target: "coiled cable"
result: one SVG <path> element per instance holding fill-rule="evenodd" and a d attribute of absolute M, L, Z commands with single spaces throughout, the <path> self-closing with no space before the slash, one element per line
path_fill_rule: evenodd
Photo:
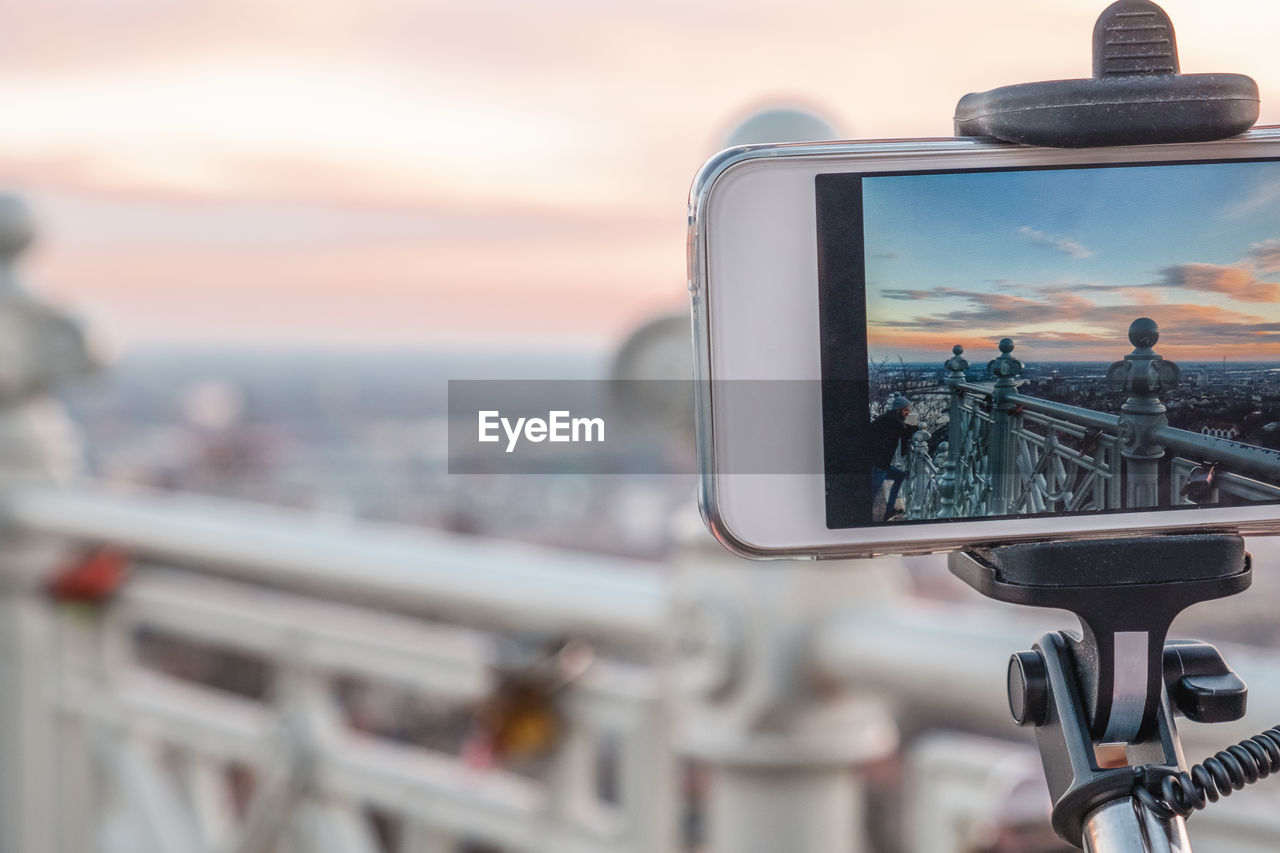
<path fill-rule="evenodd" d="M 1166 776 L 1161 783 L 1161 804 L 1184 819 L 1194 811 L 1205 808 L 1207 804 L 1280 771 L 1280 725 L 1219 752 L 1189 770 Z"/>

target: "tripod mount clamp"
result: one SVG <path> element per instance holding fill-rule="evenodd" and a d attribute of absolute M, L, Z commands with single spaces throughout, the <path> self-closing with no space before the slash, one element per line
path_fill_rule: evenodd
<path fill-rule="evenodd" d="M 1114 539 L 1036 542 L 954 553 L 949 556 L 950 571 L 985 596 L 1004 602 L 1069 610 L 1079 618 L 1082 632 L 1054 632 L 1044 635 L 1032 650 L 1013 654 L 1008 667 L 1009 708 L 1018 725 L 1034 725 L 1053 802 L 1053 826 L 1062 838 L 1077 844 L 1086 816 L 1101 804 L 1143 788 L 1153 793 L 1184 765 L 1173 720 L 1175 710 L 1198 722 L 1237 720 L 1244 715 L 1247 689 L 1211 645 L 1195 641 L 1165 642 L 1172 620 L 1190 605 L 1247 590 L 1252 578 L 1251 560 L 1240 537 L 1229 534 L 1179 534 Z M 1118 767 L 1102 760 L 1099 746 L 1122 743 L 1125 759 Z"/>
<path fill-rule="evenodd" d="M 1189 605 L 1242 592 L 1251 582 L 1251 566 L 1241 538 L 1227 534 L 1195 534 L 1114 539 L 1029 543 L 951 554 L 950 571 L 987 597 L 1010 603 L 1069 610 L 1079 618 L 1083 634 L 1070 637 L 1070 649 L 1077 663 L 1090 732 L 1100 741 L 1117 743 L 1141 740 L 1153 732 L 1164 677 L 1165 641 L 1172 620 Z M 1033 705 L 1026 710 L 1034 717 L 1037 710 Z M 1034 666 L 1028 659 L 1021 662 L 1027 668 Z"/>
<path fill-rule="evenodd" d="M 1257 83 L 1246 75 L 1224 73 L 1181 75 L 1174 30 L 1169 16 L 1151 0 L 1119 0 L 1103 11 L 1093 32 L 1093 77 L 1019 84 L 963 96 L 957 105 L 954 118 L 956 136 L 983 136 L 1020 144 L 1071 148 L 1120 145 L 1212 141 L 1244 133 L 1258 120 L 1260 101 Z"/>

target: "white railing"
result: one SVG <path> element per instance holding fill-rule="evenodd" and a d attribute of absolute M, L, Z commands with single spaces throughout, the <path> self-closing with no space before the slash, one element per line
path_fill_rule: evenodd
<path fill-rule="evenodd" d="M 545 550 L 494 539 L 480 539 L 394 525 L 382 525 L 181 494 L 111 491 L 84 486 L 76 488 L 25 489 L 0 501 L 0 517 L 15 527 L 79 541 L 109 542 L 151 559 L 198 566 L 203 573 L 255 582 L 427 618 L 445 615 L 453 620 L 518 632 L 557 631 L 647 647 L 659 642 L 668 617 L 668 590 L 658 565 L 617 558 L 606 559 L 567 551 Z"/>
<path fill-rule="evenodd" d="M 4 840 L 4 853 L 270 853 L 415 853 L 456 850 L 471 842 L 527 851 L 669 851 L 677 849 L 682 798 L 672 711 L 690 702 L 662 662 L 665 633 L 679 634 L 675 584 L 656 567 L 556 554 L 374 525 L 323 523 L 300 515 L 209 500 L 39 488 L 12 491 L 0 506 L 12 542 L 108 543 L 129 549 L 137 568 L 115 597 L 103 604 L 56 604 L 26 592 L 28 630 L 45 614 L 48 630 L 29 630 L 16 647 L 32 665 L 34 692 L 6 695 L 10 719 L 54 726 L 20 770 L 27 792 L 56 791 L 57 811 L 42 828 L 27 814 L 23 841 Z M 852 762 L 832 758 L 831 719 L 842 736 L 885 743 L 884 718 L 863 708 L 844 718 L 830 716 L 831 685 L 905 709 L 927 707 L 957 728 L 1009 733 L 1002 687 L 1006 656 L 1061 620 L 983 606 L 925 605 L 881 588 L 901 576 L 901 566 L 865 562 L 839 571 L 727 566 L 765 615 L 789 611 L 784 576 L 800 591 L 832 578 L 842 594 L 810 592 L 827 614 L 815 623 L 738 623 L 744 643 L 731 653 L 746 706 L 761 711 L 760 681 L 776 683 L 796 729 L 781 740 L 765 714 L 765 736 L 723 759 L 722 792 L 706 804 L 711 850 L 728 850 L 781 825 L 800 851 L 863 849 L 852 840 L 833 845 L 834 824 L 860 813 Z M 375 691 L 454 711 L 485 702 L 503 681 L 495 636 L 546 637 L 558 620 L 597 649 L 590 666 L 555 697 L 563 734 L 548 757 L 513 767 L 479 768 L 453 748 L 425 745 L 362 722 L 343 686 L 355 681 Z M 1271 653 L 1233 648 L 1227 656 L 1252 686 L 1249 722 L 1186 731 L 1188 754 L 1197 756 L 1280 718 L 1280 666 Z M 151 653 L 184 646 L 253 663 L 262 683 L 235 693 Z M 714 748 L 693 749 L 711 763 L 743 710 L 720 693 L 705 700 Z M 490 576 L 529 586 L 528 609 L 479 581 Z M 800 669 L 827 686 L 808 694 Z M 799 769 L 808 761 L 824 766 L 810 777 Z"/>
<path fill-rule="evenodd" d="M 39 692 L 55 713 L 57 762 L 45 756 L 23 768 L 30 784 L 60 792 L 49 844 L 37 846 L 33 828 L 19 849 L 121 853 L 246 853 L 279 850 L 353 853 L 447 851 L 465 842 L 522 850 L 669 851 L 675 846 L 679 789 L 663 681 L 652 660 L 665 622 L 667 584 L 654 567 L 557 554 L 407 530 L 319 522 L 292 514 L 207 500 L 34 490 L 11 496 L 4 508 L 8 528 L 92 545 L 107 543 L 128 549 L 137 563 L 133 575 L 112 600 L 100 605 L 48 604 L 50 629 L 28 637 L 28 651 L 49 675 Z M 431 749 L 353 725 L 337 690 L 342 678 L 454 711 L 484 702 L 504 681 L 494 631 L 536 639 L 563 632 L 599 642 L 588 667 L 549 698 L 561 734 L 549 755 L 522 768 L 479 767 L 453 750 Z M 148 666 L 143 659 L 158 637 L 212 653 L 236 653 L 270 675 L 262 695 L 236 695 L 173 667 Z M 631 661 L 610 660 L 610 649 L 623 649 Z"/>

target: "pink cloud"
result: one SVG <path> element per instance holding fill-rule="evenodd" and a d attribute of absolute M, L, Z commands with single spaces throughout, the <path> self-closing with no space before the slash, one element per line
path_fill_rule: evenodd
<path fill-rule="evenodd" d="M 1280 299 L 1280 284 L 1260 280 L 1249 270 L 1242 267 L 1197 263 L 1190 263 L 1161 269 L 1160 285 L 1223 294 L 1238 300 L 1253 302 L 1274 302 Z"/>

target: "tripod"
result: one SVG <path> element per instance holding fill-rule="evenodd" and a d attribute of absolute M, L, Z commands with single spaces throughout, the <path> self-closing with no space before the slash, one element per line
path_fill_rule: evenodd
<path fill-rule="evenodd" d="M 1251 582 L 1251 562 L 1241 538 L 1227 534 L 1184 534 L 1123 539 L 1020 544 L 950 555 L 950 570 L 983 595 L 1005 602 L 1070 610 L 1078 616 L 1082 630 L 1045 633 L 1031 650 L 1012 655 L 1008 670 L 1009 706 L 1016 724 L 1034 727 L 1053 803 L 1052 826 L 1060 837 L 1089 851 L 1191 851 L 1184 820 L 1190 812 L 1280 768 L 1280 733 L 1269 732 L 1222 753 L 1189 772 L 1177 736 L 1175 713 L 1201 723 L 1234 721 L 1244 716 L 1247 689 L 1212 645 L 1192 640 L 1165 641 L 1174 616 L 1192 604 L 1242 592 Z"/>
<path fill-rule="evenodd" d="M 1195 810 L 1280 769 L 1280 726 L 1232 747 L 1188 770 L 1175 729 L 1175 713 L 1199 722 L 1226 722 L 1244 716 L 1247 689 L 1212 645 L 1195 641 L 1165 641 L 1174 617 L 1191 604 L 1243 592 L 1251 582 L 1251 566 L 1241 538 L 1230 534 L 1193 533 L 1123 539 L 1045 542 L 1002 546 L 950 555 L 951 571 L 984 595 L 1005 602 L 1070 610 L 1080 619 L 1081 632 L 1060 631 L 1043 635 L 1032 650 L 1014 654 L 1008 666 L 1009 703 L 1016 724 L 1034 727 L 1053 803 L 1052 826 L 1061 839 L 1095 853 L 1139 851 L 1191 853 L 1184 819 Z M 963 97 L 956 107 L 957 135 L 985 136 L 1016 143 L 1058 148 L 1204 141 L 1227 138 L 1250 129 L 1259 114 L 1258 89 L 1251 78 L 1233 74 L 1180 75 L 1172 22 L 1151 0 L 1118 0 L 1102 13 L 1093 32 L 1093 78 L 1014 85 Z"/>

